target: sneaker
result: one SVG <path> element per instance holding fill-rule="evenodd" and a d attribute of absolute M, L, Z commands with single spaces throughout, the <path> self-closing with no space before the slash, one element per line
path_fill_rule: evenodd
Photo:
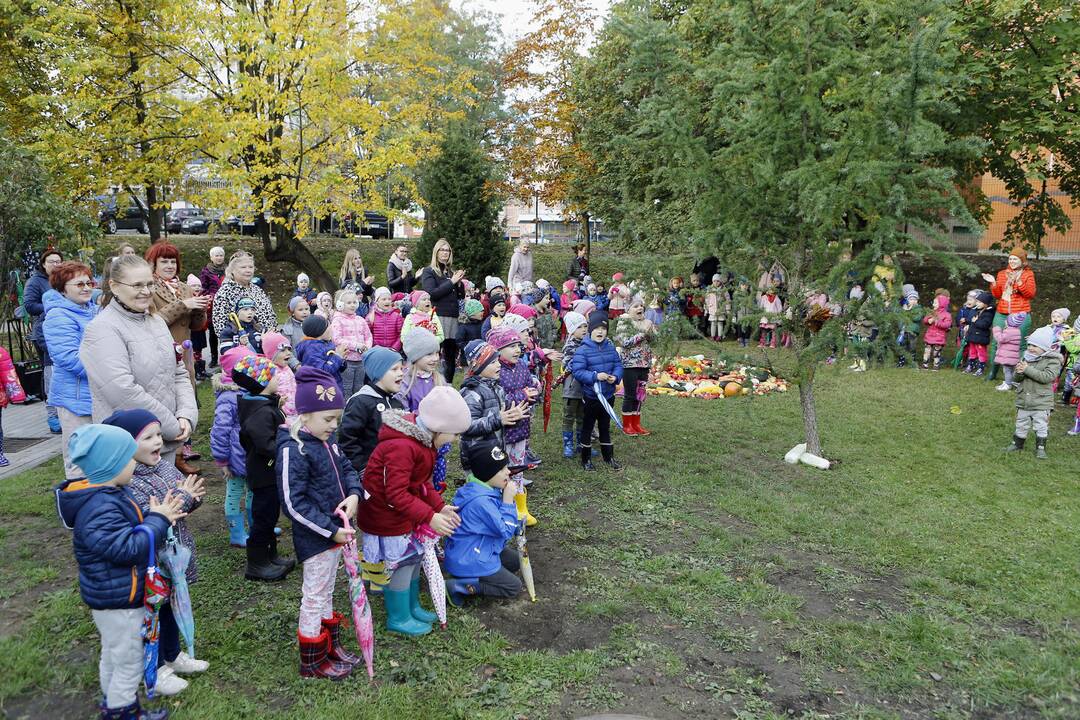
<path fill-rule="evenodd" d="M 178 694 L 188 686 L 188 682 L 174 673 L 173 669 L 166 665 L 158 669 L 157 681 L 154 689 L 155 693 L 164 696 L 172 696 Z"/>
<path fill-rule="evenodd" d="M 1003 381 L 1003 382 L 994 388 L 998 391 L 1008 391 L 1011 387 L 1009 384 Z"/>
<path fill-rule="evenodd" d="M 6 467 L 10 465 L 10 461 L 9 460 L 4 453 L 0 452 L 0 467 Z"/>
<path fill-rule="evenodd" d="M 185 652 L 181 651 L 174 661 L 165 663 L 174 673 L 183 674 L 187 674 L 203 672 L 207 670 L 209 665 L 207 661 L 193 658 Z"/>

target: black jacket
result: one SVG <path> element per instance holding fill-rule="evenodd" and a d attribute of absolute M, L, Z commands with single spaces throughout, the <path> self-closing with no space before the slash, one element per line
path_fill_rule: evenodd
<path fill-rule="evenodd" d="M 504 436 L 500 413 L 506 406 L 506 399 L 504 391 L 497 378 L 483 378 L 472 374 L 462 383 L 461 393 L 470 411 L 471 424 L 461 437 L 461 466 L 467 473 L 469 469 L 467 453 L 472 446 L 486 441 L 493 440 L 502 446 L 504 442 Z"/>
<path fill-rule="evenodd" d="M 421 288 L 429 294 L 437 316 L 457 318 L 459 314 L 459 300 L 464 299 L 464 289 L 461 283 L 453 284 L 450 279 L 453 273 L 449 272 L 437 273 L 430 266 L 426 266 L 421 275 Z"/>
<path fill-rule="evenodd" d="M 567 274 L 567 279 L 574 279 L 580 283 L 589 272 L 588 262 L 587 258 L 580 257 L 575 254 L 569 264 Z"/>
<path fill-rule="evenodd" d="M 994 308 L 988 306 L 972 318 L 969 330 L 966 336 L 966 341 L 971 344 L 985 345 L 989 345 L 991 341 L 991 329 L 995 316 L 995 312 Z"/>
<path fill-rule="evenodd" d="M 459 322 L 457 335 L 456 339 L 460 347 L 464 348 L 466 344 L 474 340 L 482 339 L 482 335 L 483 321 L 469 320 L 465 322 Z"/>
<path fill-rule="evenodd" d="M 393 293 L 401 292 L 407 294 L 411 292 L 416 281 L 413 270 L 403 274 L 401 270 L 391 262 L 388 262 L 387 271 L 388 289 Z"/>
<path fill-rule="evenodd" d="M 338 445 L 362 480 L 366 464 L 378 441 L 378 435 L 382 425 L 382 412 L 391 409 L 403 410 L 404 406 L 396 397 L 389 395 L 375 385 L 368 383 L 347 401 L 337 433 Z"/>
<path fill-rule="evenodd" d="M 277 455 L 278 437 L 278 429 L 286 420 L 280 408 L 280 400 L 278 394 L 253 396 L 246 393 L 237 399 L 237 411 L 240 428 L 240 442 L 245 451 L 245 459 L 248 488 L 255 489 L 276 486 L 277 482 L 275 463 Z"/>

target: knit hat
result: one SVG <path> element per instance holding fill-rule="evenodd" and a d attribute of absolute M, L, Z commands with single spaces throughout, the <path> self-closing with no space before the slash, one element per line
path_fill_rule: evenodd
<path fill-rule="evenodd" d="M 501 278 L 493 276 L 487 276 L 485 279 L 485 290 L 490 294 L 495 288 L 506 288 Z"/>
<path fill-rule="evenodd" d="M 1055 345 L 1052 328 L 1048 326 L 1043 326 L 1030 333 L 1027 338 L 1027 345 L 1039 347 L 1045 350 L 1051 350 Z"/>
<path fill-rule="evenodd" d="M 1027 318 L 1027 313 L 1023 312 L 1018 312 L 1009 314 L 1006 319 L 1006 323 L 1008 327 L 1021 327 Z"/>
<path fill-rule="evenodd" d="M 345 401 L 344 395 L 334 376 L 325 371 L 307 366 L 300 366 L 296 373 L 296 391 L 294 403 L 298 414 L 344 409 Z"/>
<path fill-rule="evenodd" d="M 588 332 L 590 333 L 597 328 L 601 326 L 607 327 L 608 315 L 601 311 L 595 311 L 588 317 Z"/>
<path fill-rule="evenodd" d="M 242 345 L 238 345 L 231 348 L 221 355 L 219 360 L 222 379 L 226 382 L 232 382 L 232 372 L 237 362 L 245 356 L 258 354 L 252 348 Z"/>
<path fill-rule="evenodd" d="M 574 311 L 570 311 L 564 316 L 563 321 L 568 335 L 572 335 L 583 325 L 587 325 L 588 321 L 586 317 L 580 313 Z"/>
<path fill-rule="evenodd" d="M 329 300 L 333 303 L 333 296 L 331 293 L 324 291 L 318 293 L 316 297 L 316 304 L 321 306 L 323 301 L 324 297 Z"/>
<path fill-rule="evenodd" d="M 522 343 L 518 332 L 508 328 L 500 326 L 500 327 L 490 331 L 487 337 L 487 342 L 497 350 L 501 350 L 511 345 Z"/>
<path fill-rule="evenodd" d="M 377 301 L 382 297 L 391 297 L 391 292 L 387 287 L 383 286 L 378 288 L 374 291 L 374 300 Z"/>
<path fill-rule="evenodd" d="M 537 311 L 529 305 L 520 303 L 514 305 L 509 308 L 509 313 L 525 318 L 526 320 L 534 318 L 537 316 Z"/>
<path fill-rule="evenodd" d="M 587 318 L 596 308 L 595 303 L 589 300 L 582 299 L 575 301 L 572 305 L 572 310 L 579 313 Z"/>
<path fill-rule="evenodd" d="M 594 281 L 591 275 L 586 275 L 583 279 L 582 283 L 586 286 L 593 283 Z"/>
<path fill-rule="evenodd" d="M 71 435 L 68 444 L 71 463 L 83 471 L 89 484 L 99 484 L 107 482 L 119 475 L 132 459 L 137 449 L 137 444 L 130 434 L 122 428 L 99 424 L 89 424 L 78 428 Z"/>
<path fill-rule="evenodd" d="M 330 325 L 324 316 L 312 314 L 302 322 L 302 330 L 305 336 L 317 339 L 321 337 Z"/>
<path fill-rule="evenodd" d="M 575 291 L 577 287 L 577 281 L 574 279 L 567 279 L 563 284 L 563 293 L 571 293 Z"/>
<path fill-rule="evenodd" d="M 400 363 L 401 359 L 400 354 L 386 347 L 374 346 L 366 351 L 363 355 L 363 365 L 366 378 L 368 382 L 377 383 L 391 368 L 396 363 Z"/>
<path fill-rule="evenodd" d="M 291 298 L 288 303 L 288 310 L 290 314 L 296 310 L 302 303 L 307 305 L 307 300 L 303 297 L 298 295 Z"/>
<path fill-rule="evenodd" d="M 306 273 L 302 272 L 297 275 L 296 281 L 298 285 L 303 282 L 311 282 L 309 277 Z"/>
<path fill-rule="evenodd" d="M 1067 322 L 1067 321 L 1071 314 L 1070 308 L 1066 308 L 1057 308 L 1052 311 L 1051 315 L 1056 314 L 1061 314 L 1065 317 L 1062 322 Z"/>
<path fill-rule="evenodd" d="M 498 304 L 506 304 L 506 294 L 500 288 L 489 292 L 489 300 L 492 307 Z"/>
<path fill-rule="evenodd" d="M 494 346 L 482 340 L 473 340 L 466 345 L 465 350 L 465 356 L 468 366 L 466 373 L 468 375 L 475 375 L 479 374 L 492 362 L 497 359 L 498 351 Z"/>
<path fill-rule="evenodd" d="M 483 440 L 471 446 L 465 454 L 469 467 L 473 475 L 482 482 L 487 482 L 510 464 L 507 455 L 498 443 L 490 440 Z"/>
<path fill-rule="evenodd" d="M 478 300 L 471 298 L 465 301 L 464 306 L 465 315 L 470 317 L 478 312 L 482 313 L 484 309 L 482 303 Z"/>
<path fill-rule="evenodd" d="M 235 310 L 238 311 L 245 309 L 254 309 L 254 302 L 251 298 L 247 297 L 240 297 L 236 302 L 235 306 Z"/>
<path fill-rule="evenodd" d="M 612 275 L 612 281 L 618 283 L 616 282 L 621 282 L 624 278 L 624 274 L 620 272 L 616 272 L 616 273 Z"/>
<path fill-rule="evenodd" d="M 234 366 L 231 374 L 234 382 L 252 395 L 260 395 L 277 372 L 277 368 L 270 360 L 263 356 L 251 354 L 240 358 Z"/>
<path fill-rule="evenodd" d="M 409 295 L 409 300 L 411 305 L 415 307 L 418 303 L 421 298 L 426 297 L 430 298 L 429 293 L 423 290 L 413 290 Z"/>
<path fill-rule="evenodd" d="M 989 292 L 984 290 L 979 292 L 976 299 L 980 302 L 984 303 L 987 307 L 993 307 L 994 303 L 994 299 L 992 294 Z"/>
<path fill-rule="evenodd" d="M 420 327 L 414 327 L 403 337 L 402 344 L 408 362 L 413 363 L 421 358 L 439 351 L 439 341 L 432 332 Z"/>
<path fill-rule="evenodd" d="M 917 302 L 919 298 L 919 294 L 913 284 L 902 284 L 901 293 L 904 300 L 908 302 L 908 304 L 913 304 Z"/>
<path fill-rule="evenodd" d="M 505 328 L 517 333 L 526 332 L 529 327 L 528 320 L 522 316 L 514 313 L 507 313 L 504 317 L 500 329 Z"/>
<path fill-rule="evenodd" d="M 443 385 L 432 388 L 419 404 L 417 418 L 422 427 L 432 433 L 445 433 L 458 435 L 467 430 L 471 423 L 471 414 L 461 394 L 452 387 Z"/>
<path fill-rule="evenodd" d="M 536 281 L 536 288 L 547 291 L 550 287 L 550 283 L 545 279 L 541 278 Z"/>
<path fill-rule="evenodd" d="M 1028 260 L 1026 250 L 1020 247 L 1016 247 L 1009 251 L 1009 255 L 1018 257 L 1022 262 L 1023 265 L 1027 265 Z"/>
<path fill-rule="evenodd" d="M 201 291 L 202 287 L 201 281 L 198 277 L 193 274 L 189 274 L 186 279 L 186 284 L 194 290 L 197 291 Z"/>
<path fill-rule="evenodd" d="M 262 344 L 263 352 L 266 358 L 272 361 L 277 352 L 284 346 L 291 348 L 290 342 L 283 334 L 276 332 L 267 333 L 262 336 Z"/>
<path fill-rule="evenodd" d="M 133 439 L 137 439 L 148 426 L 155 424 L 160 424 L 160 419 L 148 410 L 138 409 L 116 411 L 102 421 L 102 424 L 120 428 L 128 432 Z"/>

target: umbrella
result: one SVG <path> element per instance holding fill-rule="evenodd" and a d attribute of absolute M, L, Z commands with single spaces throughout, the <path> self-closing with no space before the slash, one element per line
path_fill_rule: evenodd
<path fill-rule="evenodd" d="M 365 661 L 369 678 L 374 676 L 373 662 L 374 650 L 374 629 L 371 611 L 360 572 L 360 559 L 354 534 L 351 539 L 343 545 L 343 560 L 348 576 L 353 618 L 358 643 Z M 348 531 L 351 527 L 347 516 L 343 510 L 338 509 L 334 512 L 342 519 L 344 529 Z"/>
<path fill-rule="evenodd" d="M 606 397 L 603 393 L 599 381 L 594 382 L 593 388 L 601 404 L 621 432 L 624 429 L 620 418 L 611 406 Z"/>
<path fill-rule="evenodd" d="M 186 575 L 191 559 L 191 551 L 176 538 L 170 527 L 165 550 L 161 554 L 161 561 L 172 585 L 169 601 L 182 638 L 187 648 L 188 654 L 195 658 L 194 639 L 195 626 L 191 600 Z"/>
<path fill-rule="evenodd" d="M 153 529 L 148 526 L 140 524 L 134 530 L 146 534 L 149 539 L 149 553 L 144 588 L 144 604 L 145 612 L 143 632 L 144 644 L 144 677 L 147 697 L 153 700 L 157 677 L 160 629 L 159 620 L 159 611 L 162 604 L 169 598 L 170 590 L 168 582 L 158 571 L 155 558 L 155 546 L 156 542 Z"/>
<path fill-rule="evenodd" d="M 543 430 L 546 434 L 548 428 L 552 407 L 552 395 L 554 383 L 552 362 L 548 362 L 545 371 L 543 385 Z"/>
<path fill-rule="evenodd" d="M 414 538 L 421 544 L 423 551 L 421 558 L 421 565 L 428 582 L 428 587 L 439 623 L 444 630 L 447 626 L 446 593 L 445 580 L 440 569 L 436 555 L 435 548 L 439 536 L 426 524 L 422 524 L 414 532 Z"/>
<path fill-rule="evenodd" d="M 536 602 L 536 598 L 535 585 L 529 557 L 525 532 L 526 522 L 523 515 L 519 515 L 519 526 L 517 536 L 517 543 L 520 560 L 520 567 L 523 579 L 532 602 Z"/>

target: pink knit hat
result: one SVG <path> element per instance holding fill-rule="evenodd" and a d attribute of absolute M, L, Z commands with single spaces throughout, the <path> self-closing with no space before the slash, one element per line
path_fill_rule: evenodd
<path fill-rule="evenodd" d="M 581 314 L 587 318 L 596 308 L 596 304 L 589 300 L 582 299 L 573 303 L 572 308 L 574 311 Z"/>
<path fill-rule="evenodd" d="M 517 315 L 527 319 L 531 319 L 537 317 L 537 311 L 531 306 L 519 303 L 514 305 L 509 308 L 509 313 Z"/>
<path fill-rule="evenodd" d="M 263 334 L 262 341 L 263 350 L 266 357 L 272 360 L 283 345 L 291 347 L 289 340 L 283 334 L 276 332 Z"/>
<path fill-rule="evenodd" d="M 232 382 L 232 371 L 238 361 L 245 356 L 258 354 L 252 348 L 242 345 L 237 345 L 223 353 L 220 357 L 220 366 L 222 377 L 225 382 Z"/>
<path fill-rule="evenodd" d="M 521 339 L 519 333 L 511 329 L 500 327 L 489 331 L 486 339 L 487 343 L 493 346 L 496 350 L 500 350 L 511 345 L 521 343 Z"/>
<path fill-rule="evenodd" d="M 419 300 L 423 297 L 430 297 L 428 292 L 421 290 L 413 290 L 409 295 L 409 300 L 411 305 L 415 307 Z"/>
<path fill-rule="evenodd" d="M 436 386 L 421 401 L 418 408 L 417 417 L 421 425 L 430 432 L 437 433 L 460 434 L 469 428 L 471 421 L 470 411 L 460 393 L 450 386 Z"/>

